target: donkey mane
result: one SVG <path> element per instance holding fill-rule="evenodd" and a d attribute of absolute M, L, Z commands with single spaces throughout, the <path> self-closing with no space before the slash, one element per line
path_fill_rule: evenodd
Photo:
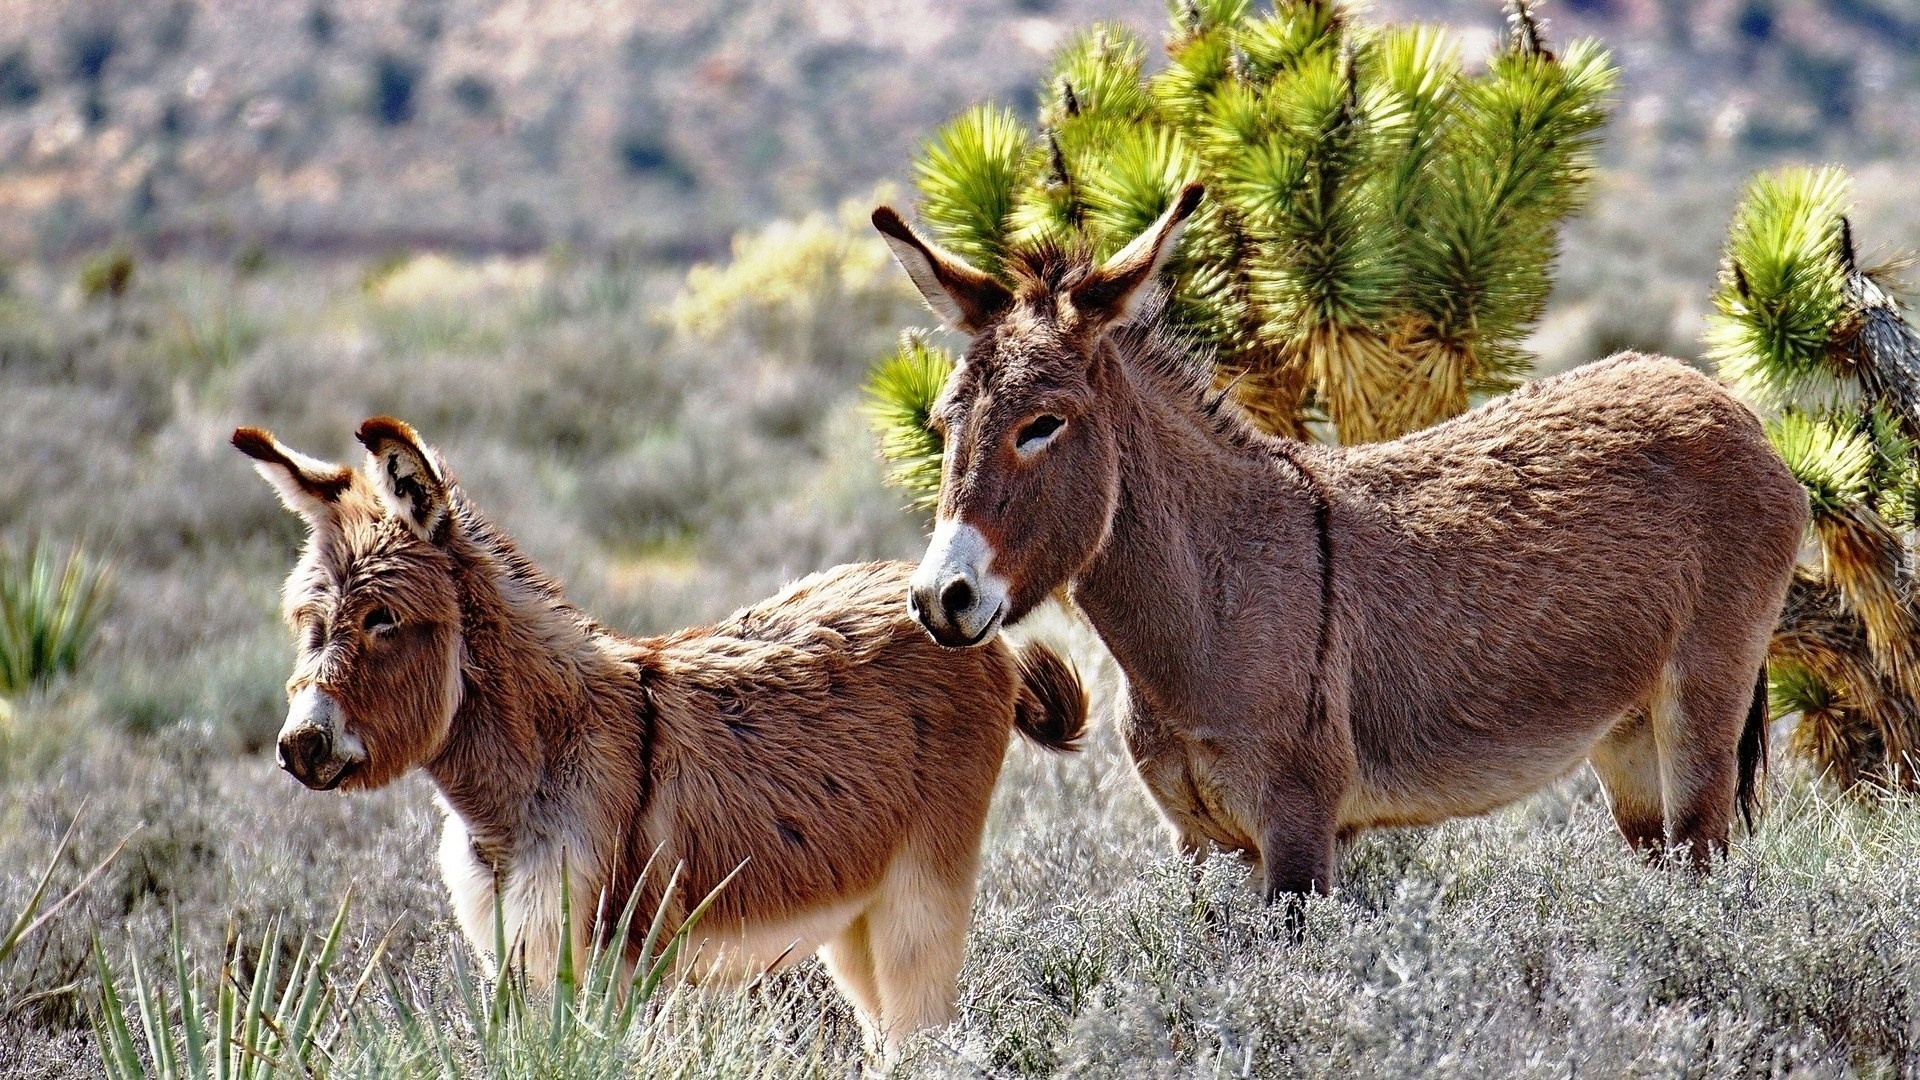
<path fill-rule="evenodd" d="M 1303 444 L 1259 430 L 1232 392 L 1237 379 L 1223 387 L 1216 382 L 1218 369 L 1215 349 L 1193 330 L 1181 324 L 1174 313 L 1171 290 L 1160 283 L 1142 300 L 1134 321 L 1109 331 L 1106 342 L 1131 372 L 1147 379 L 1162 401 L 1174 405 L 1196 423 L 1216 433 L 1233 450 L 1281 459 L 1303 473 L 1311 473 L 1298 454 Z"/>
<path fill-rule="evenodd" d="M 1095 267 L 1093 249 L 1084 239 L 1064 241 L 1053 236 L 1017 245 L 1006 254 L 1003 265 L 1013 287 L 1014 294 L 1023 299 L 1036 299 L 1068 289 L 1084 280 Z"/>

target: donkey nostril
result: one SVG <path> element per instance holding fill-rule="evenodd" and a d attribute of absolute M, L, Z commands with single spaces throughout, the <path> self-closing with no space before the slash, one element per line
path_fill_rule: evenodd
<path fill-rule="evenodd" d="M 974 602 L 974 590 L 964 578 L 955 578 L 947 583 L 941 591 L 940 600 L 944 611 L 950 620 L 957 620 L 960 614 L 971 608 Z"/>
<path fill-rule="evenodd" d="M 298 775 L 310 774 L 332 753 L 328 734 L 316 727 L 306 727 L 292 733 L 281 741 L 280 748 L 283 767 L 288 767 Z"/>

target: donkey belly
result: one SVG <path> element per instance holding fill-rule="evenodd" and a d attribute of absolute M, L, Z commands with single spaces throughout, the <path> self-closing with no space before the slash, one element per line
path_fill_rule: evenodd
<path fill-rule="evenodd" d="M 1360 747 L 1359 781 L 1341 808 L 1340 823 L 1343 830 L 1433 824 L 1456 817 L 1485 814 L 1538 791 L 1583 764 L 1595 743 L 1612 727 L 1617 713 L 1583 722 L 1561 719 L 1492 731 L 1472 728 L 1443 729 L 1433 739 L 1387 747 Z"/>
<path fill-rule="evenodd" d="M 795 913 L 719 926 L 697 926 L 683 950 L 682 971 L 697 982 L 740 983 L 766 973 L 782 970 L 810 956 L 842 932 L 874 899 L 870 894 L 824 903 Z"/>

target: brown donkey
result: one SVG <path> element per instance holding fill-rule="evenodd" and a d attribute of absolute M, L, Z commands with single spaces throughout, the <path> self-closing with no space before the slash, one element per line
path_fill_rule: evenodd
<path fill-rule="evenodd" d="M 1259 435 L 1209 386 L 1210 363 L 1166 329 L 1155 278 L 1202 193 L 1191 185 L 1150 229 L 1103 264 L 1052 250 L 1010 260 L 1010 288 L 920 238 L 886 207 L 873 220 L 938 315 L 973 341 L 931 413 L 946 442 L 936 533 L 910 588 L 912 610 L 941 643 L 979 645 L 1064 585 L 1115 656 L 1128 682 L 1121 726 L 1139 773 L 1189 852 L 1214 844 L 1257 859 L 1267 895 L 1329 889 L 1337 840 L 1371 827 L 1430 823 L 1501 807 L 1590 760 L 1625 836 L 1643 850 L 1684 843 L 1698 862 L 1725 846 L 1736 807 L 1751 818 L 1766 750 L 1763 660 L 1807 519 L 1807 498 L 1768 444 L 1754 416 L 1711 380 L 1675 361 L 1626 355 L 1526 386 L 1459 418 L 1394 442 L 1339 449 Z"/>
<path fill-rule="evenodd" d="M 873 1042 L 891 1049 L 913 1031 L 950 1020 L 987 807 L 1013 728 L 1047 749 L 1070 750 L 1084 728 L 1082 686 L 1059 656 L 1037 646 L 958 653 L 932 644 L 899 605 L 911 568 L 894 562 L 847 566 L 812 576 L 712 627 L 641 640 L 622 636 L 591 620 L 471 506 L 437 457 L 404 423 L 377 417 L 357 432 L 368 453 L 364 472 L 303 457 L 250 427 L 232 438 L 312 531 L 283 599 L 300 648 L 279 748 L 281 765 L 312 789 L 373 789 L 421 766 L 437 785 L 447 812 L 439 860 L 459 923 L 476 950 L 491 962 L 496 895 L 509 946 L 536 979 L 552 979 L 562 946 L 580 955 L 595 925 L 594 898 L 614 914 L 639 890 L 638 926 L 647 926 L 677 865 L 681 884 L 665 899 L 670 929 L 684 918 L 683 897 L 700 898 L 745 864 L 695 929 L 684 974 L 716 980 L 749 977 L 819 950 Z M 566 943 L 559 929 L 562 866 L 576 901 Z"/>

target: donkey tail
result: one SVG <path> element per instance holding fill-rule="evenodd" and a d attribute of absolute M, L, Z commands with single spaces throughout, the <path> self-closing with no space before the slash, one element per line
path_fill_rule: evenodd
<path fill-rule="evenodd" d="M 1016 649 L 1015 658 L 1020 680 L 1015 706 L 1015 725 L 1019 733 L 1040 747 L 1057 752 L 1076 751 L 1086 730 L 1088 705 L 1085 690 L 1075 671 L 1059 654 L 1039 643 L 1030 643 Z"/>
<path fill-rule="evenodd" d="M 1764 808 L 1764 781 L 1768 771 L 1770 732 L 1769 682 L 1767 666 L 1763 660 L 1759 670 L 1750 707 L 1738 745 L 1738 772 L 1736 804 L 1748 832 L 1752 832 L 1757 818 Z"/>

